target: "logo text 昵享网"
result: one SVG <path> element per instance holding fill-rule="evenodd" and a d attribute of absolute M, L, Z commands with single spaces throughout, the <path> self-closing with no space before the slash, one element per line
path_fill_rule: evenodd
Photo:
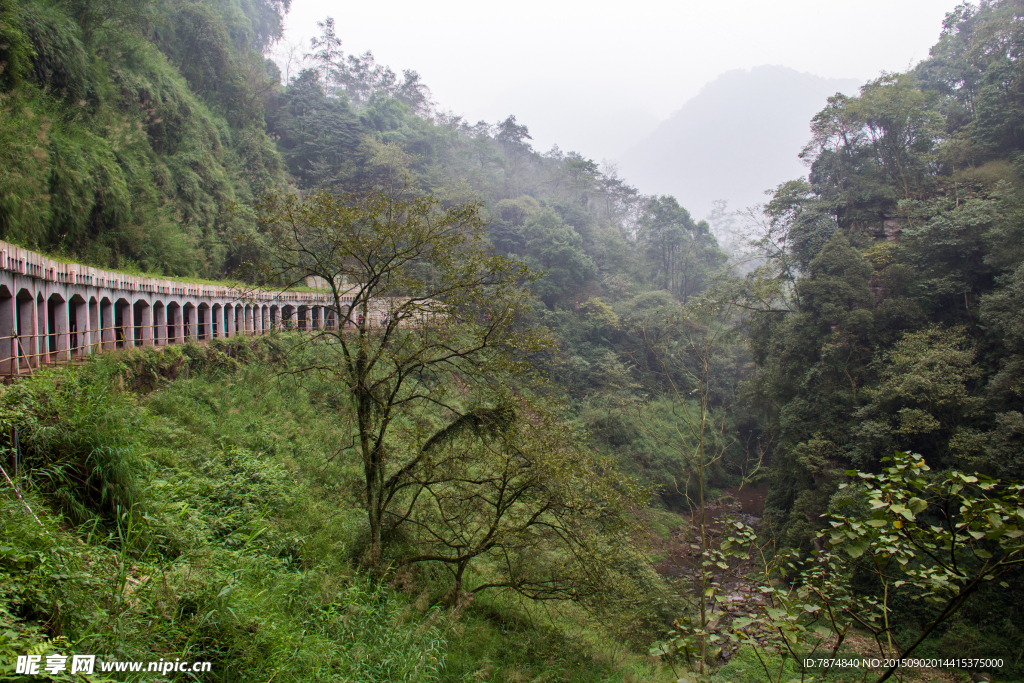
<path fill-rule="evenodd" d="M 91 675 L 95 672 L 151 672 L 163 675 L 173 672 L 198 673 L 211 671 L 211 663 L 207 661 L 184 661 L 179 658 L 172 660 L 164 658 L 158 660 L 140 661 L 101 660 L 95 655 L 73 655 L 69 656 L 59 653 L 43 655 L 18 655 L 16 665 L 16 673 L 24 675 L 54 675 L 62 673 Z"/>

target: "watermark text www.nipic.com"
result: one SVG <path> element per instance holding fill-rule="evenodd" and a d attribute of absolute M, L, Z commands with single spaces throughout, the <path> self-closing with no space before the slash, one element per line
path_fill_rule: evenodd
<path fill-rule="evenodd" d="M 59 654 L 47 655 L 18 655 L 16 665 L 16 673 L 28 675 L 56 674 L 66 672 L 72 674 L 81 673 L 89 675 L 98 672 L 152 672 L 164 675 L 174 672 L 197 673 L 211 671 L 211 662 L 172 660 L 161 659 L 157 661 L 126 661 L 100 660 L 94 655 L 77 655 L 67 656 Z"/>

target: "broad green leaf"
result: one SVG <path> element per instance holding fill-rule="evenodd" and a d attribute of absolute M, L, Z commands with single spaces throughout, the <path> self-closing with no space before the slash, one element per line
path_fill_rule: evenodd
<path fill-rule="evenodd" d="M 853 558 L 860 557 L 867 549 L 869 545 L 868 539 L 860 537 L 845 546 L 847 553 Z"/>

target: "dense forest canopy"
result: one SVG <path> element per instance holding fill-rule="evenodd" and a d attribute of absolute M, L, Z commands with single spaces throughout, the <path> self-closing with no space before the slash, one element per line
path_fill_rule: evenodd
<path fill-rule="evenodd" d="M 823 532 L 869 512 L 866 501 L 906 471 L 937 478 L 973 471 L 996 480 L 1024 480 L 1024 12 L 1014 0 L 964 4 L 948 15 L 930 57 L 904 73 L 883 73 L 852 96 L 835 94 L 813 119 L 802 156 L 810 173 L 779 186 L 743 219 L 719 206 L 708 221 L 696 219 L 672 195 L 646 196 L 607 167 L 571 150 L 535 151 L 526 121 L 469 122 L 440 108 L 415 70 L 398 75 L 368 53 L 349 55 L 328 16 L 299 68 L 269 60 L 289 3 L 263 0 L 135 0 L 131 2 L 0 0 L 0 238 L 70 259 L 136 272 L 219 279 L 247 277 L 262 251 L 288 243 L 260 207 L 330 205 L 330 213 L 349 215 L 329 198 L 388 196 L 433 215 L 470 217 L 474 259 L 492 259 L 533 289 L 515 292 L 517 324 L 530 333 L 531 394 L 519 414 L 541 416 L 517 429 L 473 423 L 476 442 L 439 462 L 464 468 L 429 481 L 439 497 L 480 502 L 469 487 L 495 448 L 512 464 L 528 447 L 553 453 L 560 432 L 566 435 L 560 457 L 538 460 L 563 486 L 551 508 L 584 510 L 595 529 L 607 522 L 604 508 L 572 495 L 574 487 L 591 486 L 614 505 L 617 535 L 593 554 L 626 590 L 595 607 L 633 647 L 667 630 L 683 607 L 621 530 L 630 514 L 648 531 L 668 516 L 703 555 L 712 551 L 704 520 L 705 502 L 723 501 L 743 487 L 768 486 L 759 539 L 785 554 L 826 550 Z M 958 646 L 983 657 L 1018 653 L 1024 640 L 1021 572 L 1009 564 L 996 579 L 985 572 L 925 647 Z M 885 632 L 904 645 L 929 630 L 939 612 L 915 583 L 891 585 L 864 561 L 841 568 L 852 593 L 884 601 L 896 625 Z M 475 375 L 463 368 L 429 388 L 457 406 L 448 386 L 514 386 L 525 362 L 514 348 L 506 375 Z M 985 570 L 984 557 L 1011 558 L 1001 540 L 1021 535 L 1008 521 L 979 542 L 963 571 Z M 305 399 L 325 414 L 344 413 L 336 390 L 313 382 Z M 711 623 L 700 592 L 687 609 L 701 617 L 694 637 L 705 660 Z M 401 428 L 421 436 L 444 422 L 441 415 L 415 413 Z M 440 502 L 422 523 L 474 526 L 480 516 L 446 517 Z M 394 552 L 445 545 L 440 532 L 430 543 L 412 534 L 393 542 Z M 371 531 L 374 565 L 391 551 L 378 519 Z M 559 583 L 558 598 L 585 602 L 580 585 Z M 507 415 L 503 408 L 465 404 L 468 416 Z M 466 328 L 437 331 L 445 345 L 470 338 Z M 714 236 L 731 225 L 728 253 Z M 552 540 L 544 558 L 560 558 L 564 548 Z M 933 513 L 915 502 L 907 521 Z M 886 461 L 896 452 L 915 452 L 921 459 Z M 574 528 L 570 515 L 561 515 L 558 534 Z M 335 482 L 317 492 L 329 498 L 344 486 Z M 542 488 L 535 477 L 525 479 L 524 492 Z M 373 450 L 383 473 L 390 454 Z M 364 372 L 351 386 L 381 379 Z M 423 550 L 408 557 L 452 558 Z M 913 571 L 935 567 L 917 556 Z M 593 484 L 597 470 L 618 473 Z M 531 565 L 531 582 L 548 569 Z M 384 209 L 358 219 L 376 221 Z"/>
<path fill-rule="evenodd" d="M 784 293 L 791 314 L 754 313 L 749 322 L 756 361 L 757 405 L 774 408 L 765 415 L 778 437 L 779 479 L 772 497 L 792 525 L 805 525 L 827 507 L 836 475 L 848 466 L 871 467 L 894 449 L 919 451 L 936 467 L 966 466 L 1015 479 L 1024 475 L 1014 453 L 1020 450 L 1021 395 L 1012 304 L 1021 274 L 1019 102 L 1022 27 L 1019 9 L 1011 3 L 984 3 L 980 7 L 964 6 L 946 18 L 943 33 L 930 58 L 906 74 L 885 74 L 862 88 L 860 97 L 835 96 L 812 123 L 813 137 L 801 154 L 812 163 L 808 180 L 783 184 L 765 210 L 787 248 L 769 256 L 770 273 L 791 283 Z"/>

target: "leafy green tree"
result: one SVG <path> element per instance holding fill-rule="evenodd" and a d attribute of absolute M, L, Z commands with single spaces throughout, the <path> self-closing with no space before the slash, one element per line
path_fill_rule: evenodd
<path fill-rule="evenodd" d="M 853 462 L 864 469 L 895 449 L 928 452 L 934 465 L 951 466 L 956 463 L 958 436 L 963 439 L 965 427 L 982 412 L 983 400 L 972 394 L 973 385 L 981 377 L 982 369 L 975 364 L 975 350 L 962 329 L 945 330 L 936 326 L 921 331 L 907 334 L 888 352 L 878 381 L 864 392 L 871 400 L 855 414 L 858 422 L 851 450 Z"/>
<path fill-rule="evenodd" d="M 827 204 L 816 197 L 812 186 L 804 180 L 795 180 L 783 184 L 776 188 L 771 200 L 763 208 L 764 226 L 755 244 L 779 279 L 791 286 L 799 275 L 806 275 L 811 262 L 819 253 L 838 228 Z"/>
<path fill-rule="evenodd" d="M 504 147 L 507 152 L 523 151 L 529 148 L 529 144 L 525 140 L 532 140 L 527 126 L 523 124 L 517 124 L 515 115 L 511 115 L 497 125 L 497 131 L 495 135 L 495 141 Z"/>
<path fill-rule="evenodd" d="M 867 134 L 867 142 L 877 164 L 887 176 L 890 186 L 899 188 L 901 199 L 909 199 L 920 194 L 926 187 L 925 182 L 932 171 L 929 167 L 929 155 L 940 140 L 942 133 L 941 118 L 935 110 L 935 100 L 919 89 L 913 76 L 898 74 L 886 74 L 862 87 L 854 112 Z"/>
<path fill-rule="evenodd" d="M 821 333 L 836 332 L 842 329 L 853 331 L 871 323 L 872 295 L 868 286 L 871 274 L 871 266 L 842 234 L 835 234 L 825 245 L 809 265 L 809 277 L 800 280 L 797 284 L 797 291 L 801 304 L 801 308 L 816 325 Z"/>
<path fill-rule="evenodd" d="M 888 601 L 891 592 L 904 586 L 939 608 L 938 615 L 923 627 L 914 641 L 898 650 L 901 657 L 908 657 L 944 622 L 958 612 L 983 584 L 998 582 L 1024 559 L 1024 484 L 951 470 L 942 475 L 933 475 L 921 455 L 897 452 L 891 465 L 878 474 L 849 471 L 849 475 L 856 478 L 857 498 L 866 499 L 871 516 L 834 515 L 830 520 L 829 543 L 840 547 L 877 577 L 883 588 L 883 625 L 871 629 L 879 639 L 885 637 L 889 653 L 897 653 L 891 634 Z M 881 683 L 893 675 L 899 665 L 894 663 L 876 681 Z M 999 585 L 1010 588 L 1004 579 Z"/>
<path fill-rule="evenodd" d="M 515 115 L 511 115 L 497 125 L 494 140 L 501 148 L 508 162 L 505 183 L 509 197 L 522 195 L 522 175 L 526 165 L 533 152 L 528 140 L 532 140 L 528 128 L 525 124 L 517 124 Z"/>
<path fill-rule="evenodd" d="M 888 213 L 895 212 L 897 203 L 901 199 L 921 198 L 930 186 L 934 172 L 933 153 L 942 136 L 941 118 L 936 109 L 935 98 L 919 90 L 913 75 L 885 74 L 861 88 L 861 97 L 853 98 L 838 94 L 829 99 L 829 105 L 812 120 L 812 139 L 800 155 L 812 163 L 810 181 L 820 195 L 830 206 L 842 229 L 864 229 Z"/>
<path fill-rule="evenodd" d="M 554 210 L 545 208 L 526 221 L 522 229 L 525 244 L 523 248 L 527 263 L 534 269 L 544 273 L 544 277 L 537 285 L 538 296 L 549 306 L 572 297 L 596 272 L 592 259 L 582 250 L 583 240 L 573 227 L 565 224 Z"/>
<path fill-rule="evenodd" d="M 310 47 L 312 51 L 304 56 L 316 65 L 316 72 L 325 94 L 331 97 L 334 93 L 334 87 L 343 80 L 344 72 L 343 53 L 341 49 L 342 41 L 337 37 L 334 18 L 329 16 L 322 21 L 316 23 L 322 34 L 310 39 Z"/>
<path fill-rule="evenodd" d="M 389 67 L 377 64 L 372 52 L 368 50 L 360 56 L 348 55 L 346 59 L 345 69 L 341 76 L 341 82 L 351 101 L 358 107 L 368 102 L 374 94 L 380 93 L 390 95 L 397 87 L 397 77 Z"/>
<path fill-rule="evenodd" d="M 292 196 L 269 200 L 261 207 L 261 224 L 266 260 L 254 270 L 266 284 L 289 287 L 320 276 L 330 289 L 329 309 L 337 323 L 318 332 L 322 357 L 301 371 L 320 373 L 339 384 L 344 408 L 342 415 L 353 440 L 344 446 L 363 462 L 363 498 L 370 531 L 370 562 L 380 567 L 385 533 L 395 520 L 396 495 L 417 476 L 431 454 L 436 438 L 416 417 L 419 411 L 433 412 L 439 421 L 455 424 L 480 411 L 497 416 L 505 408 L 495 403 L 502 395 L 486 389 L 505 377 L 529 375 L 528 354 L 544 347 L 543 337 L 522 326 L 521 318 L 529 307 L 529 291 L 521 285 L 532 280 L 525 266 L 492 254 L 485 243 L 479 205 L 468 204 L 442 209 L 434 198 L 405 200 L 383 194 L 367 197 L 336 197 L 323 192 L 301 201 Z M 475 395 L 475 404 L 466 409 L 464 402 Z"/>
<path fill-rule="evenodd" d="M 644 244 L 652 266 L 651 279 L 685 303 L 691 297 L 704 289 L 713 273 L 725 263 L 727 257 L 720 249 L 706 222 L 694 223 L 687 211 L 680 206 L 675 198 L 670 196 L 650 198 L 641 221 L 640 239 Z"/>
<path fill-rule="evenodd" d="M 999 200 L 968 195 L 950 199 L 939 197 L 927 202 L 905 204 L 914 222 L 902 230 L 903 250 L 900 261 L 915 270 L 914 287 L 926 302 L 922 302 L 932 317 L 951 325 L 970 322 L 976 318 L 979 295 L 992 287 L 996 269 L 992 256 L 992 235 L 1006 219 Z"/>
<path fill-rule="evenodd" d="M 277 99 L 267 116 L 267 130 L 278 137 L 278 147 L 290 173 L 298 180 L 302 187 L 311 188 L 332 184 L 357 155 L 363 132 L 359 119 L 343 99 L 326 97 L 314 71 L 304 70 Z"/>
<path fill-rule="evenodd" d="M 642 499 L 642 491 L 595 457 L 580 437 L 566 432 L 565 424 L 535 399 L 522 398 L 507 413 L 473 412 L 432 436 L 418 467 L 404 478 L 395 497 L 408 509 L 392 513 L 411 530 L 412 552 L 398 562 L 403 565 L 425 562 L 440 563 L 451 571 L 455 597 L 499 588 L 512 590 L 532 599 L 581 599 L 609 590 L 598 578 L 605 574 L 600 567 L 588 566 L 599 537 L 623 542 L 622 534 L 632 529 L 627 510 Z"/>
<path fill-rule="evenodd" d="M 563 158 L 557 169 L 557 175 L 551 180 L 556 191 L 563 189 L 569 194 L 570 200 L 578 204 L 587 205 L 597 189 L 597 183 L 600 173 L 598 166 L 594 161 L 585 158 L 577 152 L 571 152 Z"/>
<path fill-rule="evenodd" d="M 812 138 L 799 155 L 812 165 L 808 178 L 816 194 L 826 202 L 842 228 L 860 227 L 870 221 L 877 220 L 879 213 L 893 207 L 897 196 L 887 185 L 884 174 L 869 146 L 867 133 L 851 98 L 841 94 L 828 98 L 828 105 L 811 120 Z"/>

